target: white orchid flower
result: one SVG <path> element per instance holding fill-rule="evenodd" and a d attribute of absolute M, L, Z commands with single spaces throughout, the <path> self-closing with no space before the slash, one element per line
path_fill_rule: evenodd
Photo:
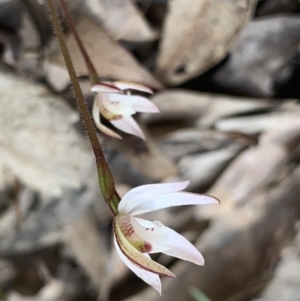
<path fill-rule="evenodd" d="M 92 114 L 96 125 L 101 131 L 110 136 L 121 139 L 121 136 L 101 123 L 100 117 L 100 113 L 115 127 L 124 132 L 135 135 L 143 139 L 146 139 L 140 127 L 131 115 L 135 114 L 137 112 L 159 113 L 159 109 L 150 101 L 145 97 L 137 95 L 131 95 L 130 90 L 135 90 L 151 94 L 153 93 L 151 89 L 140 84 L 130 82 L 116 81 L 114 82 L 103 82 L 93 86 L 91 90 L 97 94 L 94 101 Z"/>
<path fill-rule="evenodd" d="M 119 203 L 118 208 L 119 213 L 114 220 L 114 239 L 117 252 L 124 263 L 139 277 L 154 288 L 161 294 L 161 282 L 159 276 L 175 277 L 173 273 L 165 267 L 152 260 L 147 253 L 153 253 L 162 252 L 168 255 L 192 262 L 198 265 L 204 265 L 204 260 L 200 252 L 187 240 L 180 234 L 156 221 L 152 222 L 136 217 L 138 215 L 157 210 L 173 206 L 211 204 L 219 204 L 219 200 L 211 196 L 194 194 L 180 191 L 186 188 L 189 182 L 144 185 L 133 189 L 126 193 Z"/>

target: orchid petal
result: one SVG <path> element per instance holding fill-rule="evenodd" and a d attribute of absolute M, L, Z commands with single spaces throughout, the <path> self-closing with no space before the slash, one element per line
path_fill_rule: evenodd
<path fill-rule="evenodd" d="M 151 197 L 147 198 L 140 196 L 136 197 L 131 201 L 130 206 L 131 208 L 126 207 L 127 214 L 137 215 L 170 207 L 186 205 L 191 205 L 214 204 L 219 204 L 219 200 L 211 196 L 205 195 L 200 195 L 191 193 L 183 192 L 174 192 L 176 193 L 171 193 L 160 195 L 156 197 Z"/>
<path fill-rule="evenodd" d="M 100 83 L 96 85 L 94 85 L 91 89 L 92 92 L 99 93 L 124 93 L 118 87 L 113 84 L 115 83 L 110 82 L 106 82 L 104 83 Z"/>
<path fill-rule="evenodd" d="M 168 239 L 168 235 L 163 229 L 164 226 L 160 223 L 159 222 L 153 223 L 154 224 L 150 227 L 145 227 L 140 224 L 135 217 L 131 216 L 131 225 L 133 229 L 135 234 L 139 236 L 142 240 L 149 242 L 151 245 L 151 249 L 150 253 L 164 252 L 170 248 L 164 244 Z"/>
<path fill-rule="evenodd" d="M 199 265 L 204 265 L 204 259 L 200 252 L 196 249 L 194 245 L 190 243 L 187 239 L 177 232 L 168 227 L 161 224 L 162 226 L 161 230 L 168 235 L 168 239 L 164 243 L 165 247 L 168 247 L 163 251 L 156 251 L 158 252 L 162 252 L 170 256 L 192 262 Z M 160 222 L 155 221 L 153 222 L 139 218 L 134 218 L 142 227 L 149 228 L 157 227 L 155 226 Z M 147 240 L 151 243 L 153 241 Z M 151 251 L 152 254 L 156 252 Z"/>
<path fill-rule="evenodd" d="M 100 98 L 98 98 L 100 103 L 102 103 L 105 108 L 106 109 L 114 114 L 118 115 L 129 116 L 135 113 L 134 109 L 133 111 L 133 106 L 129 103 L 118 101 L 120 102 L 115 102 L 110 100 L 111 95 L 117 95 L 119 94 L 115 94 L 109 93 L 111 94 L 102 94 Z M 123 97 L 129 97 L 126 95 L 119 95 Z"/>
<path fill-rule="evenodd" d="M 132 103 L 134 111 L 138 112 L 151 113 L 159 113 L 160 111 L 158 107 L 151 101 L 144 97 L 140 96 L 131 96 Z"/>
<path fill-rule="evenodd" d="M 127 94 L 116 94 L 112 93 L 108 95 L 109 99 L 113 102 L 116 102 L 125 103 L 132 106 L 135 112 L 142 112 L 157 113 L 159 112 L 159 108 L 152 102 L 147 98 L 146 97 L 133 95 Z"/>
<path fill-rule="evenodd" d="M 117 120 L 110 120 L 110 121 L 114 126 L 122 131 L 130 134 L 135 135 L 139 137 L 144 140 L 145 140 L 145 138 L 144 134 L 139 126 L 134 119 L 130 116 L 126 116 L 122 118 Z"/>
<path fill-rule="evenodd" d="M 164 276 L 170 277 L 174 277 L 174 274 L 165 267 L 145 256 L 131 245 L 126 238 L 122 232 L 120 228 L 116 219 L 114 221 L 115 235 L 116 241 L 122 252 L 126 257 L 132 261 L 142 269 L 146 270 L 159 275 Z"/>
<path fill-rule="evenodd" d="M 118 209 L 121 214 L 129 214 L 135 206 L 136 205 L 133 199 L 134 198 L 138 196 L 146 198 L 154 197 L 162 194 L 180 191 L 184 189 L 188 186 L 189 182 L 190 181 L 183 181 L 185 182 L 171 183 L 167 183 L 153 184 L 143 185 L 132 189 L 125 194 L 121 200 Z"/>
<path fill-rule="evenodd" d="M 198 265 L 204 265 L 204 259 L 201 253 L 196 249 L 194 245 L 190 243 L 187 239 L 175 231 L 168 227 L 164 226 L 163 230 L 170 236 L 165 244 L 170 248 L 168 250 L 164 251 L 165 254 L 181 259 L 192 262 Z"/>
<path fill-rule="evenodd" d="M 93 118 L 94 121 L 98 129 L 105 134 L 114 138 L 122 139 L 122 137 L 107 127 L 101 123 L 99 109 L 97 101 L 95 100 L 93 104 L 92 114 Z"/>
<path fill-rule="evenodd" d="M 115 86 L 122 90 L 126 90 L 130 89 L 139 91 L 144 92 L 151 94 L 153 94 L 153 90 L 148 87 L 141 84 L 136 83 L 132 82 L 121 81 L 117 81 L 113 83 Z"/>
<path fill-rule="evenodd" d="M 151 246 L 151 248 L 147 253 L 151 254 L 152 253 L 163 253 L 170 249 L 169 248 L 165 243 L 166 242 L 168 238 L 168 234 L 160 229 L 164 226 L 159 222 L 158 221 L 152 222 L 145 220 L 142 221 L 147 222 L 142 225 L 139 221 L 142 219 L 136 219 L 137 223 L 139 223 L 141 228 L 145 228 L 152 231 L 153 230 L 155 231 L 159 227 L 159 231 L 164 233 L 163 235 L 159 234 L 160 237 L 157 236 L 153 238 L 154 237 L 149 237 L 149 235 L 145 236 L 140 232 L 138 233 L 143 236 Z M 148 223 L 148 228 L 145 224 L 147 225 Z M 145 234 L 149 234 L 149 231 L 148 233 Z M 164 238 L 166 239 L 161 239 Z"/>
<path fill-rule="evenodd" d="M 190 243 L 187 239 L 177 232 L 168 227 L 162 225 L 161 231 L 165 232 L 168 236 L 168 238 L 165 242 L 165 246 L 169 248 L 162 252 L 168 255 L 188 261 L 192 262 L 199 265 L 204 265 L 204 259 L 200 252 L 196 249 L 194 245 Z M 158 222 L 153 222 L 138 218 L 134 218 L 142 227 L 149 228 L 157 227 L 156 226 Z M 152 242 L 149 240 L 150 244 Z"/>
<path fill-rule="evenodd" d="M 114 241 L 117 253 L 121 259 L 130 270 L 134 273 L 140 278 L 159 292 L 160 296 L 161 294 L 161 282 L 159 276 L 156 274 L 143 269 L 137 265 L 135 264 L 124 255 L 119 247 L 115 237 L 114 236 Z M 150 259 L 150 257 L 147 253 L 142 255 Z"/>

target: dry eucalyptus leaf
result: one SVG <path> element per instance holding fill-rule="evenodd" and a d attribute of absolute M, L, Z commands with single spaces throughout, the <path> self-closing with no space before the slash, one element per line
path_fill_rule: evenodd
<path fill-rule="evenodd" d="M 283 164 L 288 157 L 288 153 L 282 146 L 275 144 L 269 144 L 265 145 L 260 145 L 256 147 L 252 147 L 243 152 L 224 172 L 222 175 L 210 190 L 209 194 L 216 196 L 222 200 L 222 208 L 217 208 L 213 210 L 207 210 L 214 214 L 218 214 L 228 206 L 232 206 L 236 204 L 244 201 L 247 195 L 253 192 L 266 182 L 279 166 Z"/>
<path fill-rule="evenodd" d="M 99 231 L 99 226 L 96 219 L 95 212 L 91 210 L 87 210 L 79 219 L 65 227 L 63 233 L 64 243 L 67 244 L 76 260 L 83 268 L 89 277 L 94 286 L 100 289 L 102 297 L 106 300 L 110 289 L 111 275 L 111 269 L 109 269 L 111 258 L 107 241 L 109 235 L 108 231 L 102 230 Z"/>
<path fill-rule="evenodd" d="M 226 133 L 209 130 L 202 131 L 196 128 L 187 128 L 178 130 L 166 135 L 160 136 L 155 139 L 155 141 L 165 154 L 167 154 L 173 161 L 177 161 L 183 157 L 195 154 L 196 153 L 201 153 L 213 151 L 228 147 L 233 144 L 246 144 L 242 141 L 238 141 Z"/>
<path fill-rule="evenodd" d="M 203 153 L 186 156 L 181 159 L 178 164 L 179 171 L 182 178 L 186 180 L 190 180 L 189 189 L 197 189 L 204 188 L 214 182 L 226 167 L 231 160 L 236 157 L 243 147 L 244 146 L 235 144 L 228 147 Z"/>
<path fill-rule="evenodd" d="M 40 48 L 40 38 L 39 33 L 32 20 L 30 16 L 26 13 L 24 13 L 23 16 L 22 23 L 22 27 L 20 31 L 20 36 L 21 34 L 23 44 L 22 46 L 23 50 L 34 50 L 38 49 L 39 46 Z"/>
<path fill-rule="evenodd" d="M 97 70 L 100 77 L 108 77 L 121 80 L 137 82 L 155 89 L 161 89 L 162 85 L 143 67 L 139 64 L 135 58 L 120 45 L 115 41 L 96 23 L 87 18 L 85 18 L 78 23 L 77 28 L 79 34 Z M 46 64 L 45 69 L 47 79 L 52 86 L 59 86 L 59 82 L 68 80 L 68 74 L 61 71 L 62 68 L 65 68 L 65 64 L 60 50 L 58 50 L 49 57 L 49 62 Z M 73 36 L 69 35 L 66 40 L 78 76 L 85 76 L 88 74 L 85 63 L 79 50 Z M 53 72 L 53 68 L 60 70 L 59 77 L 56 76 L 56 72 Z"/>
<path fill-rule="evenodd" d="M 143 114 L 143 119 L 147 122 L 170 120 L 193 120 L 197 119 L 197 125 L 202 128 L 210 128 L 216 121 L 222 117 L 240 114 L 245 114 L 274 107 L 277 103 L 262 99 L 248 98 L 227 96 L 205 93 L 201 93 L 193 91 L 181 89 L 171 89 L 156 94 L 150 99 L 159 107 L 161 114 Z"/>
<path fill-rule="evenodd" d="M 128 136 L 121 141 L 117 139 L 111 140 L 107 140 L 104 144 L 120 152 L 126 159 L 126 161 L 130 163 L 130 168 L 133 168 L 131 175 L 131 180 L 137 176 L 143 181 L 143 175 L 151 181 L 162 181 L 168 178 L 177 176 L 177 169 L 174 164 L 167 155 L 162 153 L 161 151 L 152 140 L 145 128 L 143 130 L 147 137 L 146 141 L 142 141 L 142 140 L 132 136 Z M 128 179 L 124 180 L 128 183 Z M 130 185 L 135 184 L 131 182 Z M 136 171 L 132 173 L 135 169 Z"/>
<path fill-rule="evenodd" d="M 88 13 L 96 21 L 101 23 L 104 28 L 114 39 L 119 40 L 119 39 L 134 42 L 145 42 L 154 40 L 158 38 L 158 34 L 150 26 L 136 5 L 130 0 L 91 0 L 85 2 L 84 6 Z"/>
<path fill-rule="evenodd" d="M 291 157 L 291 153 L 295 151 L 296 147 L 299 143 L 300 133 L 300 121 L 291 119 L 289 124 L 284 125 L 278 122 L 278 127 L 270 129 L 263 134 L 260 139 L 259 144 L 246 150 L 229 166 L 210 190 L 209 194 L 217 196 L 223 201 L 221 207 L 206 211 L 202 209 L 202 212 L 198 211 L 201 217 L 204 212 L 209 214 L 218 214 L 232 206 L 239 205 L 243 203 L 246 197 L 258 189 L 263 185 L 268 182 L 270 178 L 286 165 L 287 160 Z"/>
<path fill-rule="evenodd" d="M 0 113 L 0 157 L 2 162 L 0 165 L 9 170 L 25 185 L 33 189 L 49 195 L 56 196 L 62 193 L 63 188 L 76 188 L 80 187 L 81 183 L 79 174 L 81 163 L 87 160 L 87 154 L 77 142 L 83 140 L 72 126 L 72 123 L 78 119 L 78 115 L 65 105 L 59 97 L 51 95 L 43 86 L 31 83 L 21 78 L 12 75 L 7 72 L 0 72 L 0 104 L 1 108 Z"/>
<path fill-rule="evenodd" d="M 23 4 L 22 17 L 21 21 L 22 23 L 20 33 L 23 43 L 22 47 L 24 52 L 29 51 L 40 51 L 41 47 L 45 46 L 47 42 L 52 34 L 52 26 L 47 7 L 43 1 L 31 0 L 22 0 Z M 74 0 L 71 8 L 72 10 L 74 5 L 78 6 L 79 0 Z"/>
<path fill-rule="evenodd" d="M 252 14 L 255 6 L 256 0 L 225 1 L 215 0 L 174 0 L 169 2 L 169 11 L 166 17 L 163 30 L 163 35 L 158 58 L 156 72 L 165 82 L 171 85 L 177 85 L 186 81 L 206 71 L 217 63 L 226 56 L 231 43 L 241 30 Z"/>
<path fill-rule="evenodd" d="M 268 284 L 261 297 L 251 300 L 254 301 L 266 301 L 270 300 L 274 301 L 289 300 L 299 300 L 300 292 L 300 275 L 298 272 L 300 268 L 300 259 L 299 254 L 300 248 L 300 244 L 299 237 L 300 239 L 299 225 L 297 235 L 294 241 L 287 248 L 283 250 L 281 260 L 277 267 L 273 278 Z"/>
<path fill-rule="evenodd" d="M 164 120 L 172 120 L 197 119 L 205 109 L 211 100 L 210 98 L 205 99 L 201 98 L 197 92 L 187 90 L 179 89 L 172 90 L 166 90 L 155 94 L 151 99 L 158 107 L 160 110 L 160 114 L 148 114 L 146 113 L 142 114 L 142 119 L 147 122 L 159 121 Z"/>
<path fill-rule="evenodd" d="M 130 156 L 129 160 L 130 160 L 131 164 L 139 169 L 148 176 L 156 181 L 160 181 L 167 178 L 177 176 L 177 169 L 170 159 L 157 148 L 154 143 L 148 143 L 148 151 L 144 153 L 143 152 L 135 156 L 131 156 L 128 153 L 124 154 Z"/>
<path fill-rule="evenodd" d="M 291 107 L 284 106 L 277 111 L 266 114 L 259 114 L 251 116 L 244 116 L 229 118 L 217 121 L 215 125 L 216 129 L 226 132 L 232 132 L 230 131 L 238 132 L 246 134 L 256 134 L 276 128 L 280 124 L 281 127 L 286 127 L 292 122 L 299 120 L 300 116 L 300 105 L 291 103 Z"/>
<path fill-rule="evenodd" d="M 198 120 L 197 125 L 204 128 L 213 126 L 219 119 L 229 116 L 240 115 L 245 115 L 247 114 L 252 115 L 263 110 L 264 111 L 268 111 L 272 109 L 279 104 L 274 100 L 270 101 L 266 99 L 247 98 L 239 97 L 228 96 L 218 95 L 202 94 L 201 97 L 204 98 L 206 97 L 211 100 L 206 109 Z"/>

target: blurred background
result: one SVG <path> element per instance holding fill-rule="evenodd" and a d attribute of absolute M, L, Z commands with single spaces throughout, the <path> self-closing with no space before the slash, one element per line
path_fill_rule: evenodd
<path fill-rule="evenodd" d="M 163 293 L 162 298 L 126 268 L 115 253 L 111 237 L 111 217 L 99 191 L 93 154 L 76 107 L 67 72 L 55 38 L 44 0 L 0 0 L 0 301 L 142 300 L 147 301 L 300 301 L 300 233 L 298 220 L 300 212 L 300 68 L 299 61 L 300 23 L 300 2 L 295 0 L 67 0 L 79 33 L 101 79 L 134 81 L 149 86 L 156 91 L 151 99 L 161 110 L 160 114 L 140 114 L 136 116 L 147 136 L 147 141 L 122 133 L 122 142 L 98 133 L 116 180 L 118 192 L 122 195 L 133 187 L 148 183 L 190 180 L 189 191 L 211 194 L 221 199 L 221 206 L 182 207 L 155 212 L 149 219 L 158 220 L 182 233 L 202 252 L 206 260 L 205 268 L 158 254 L 153 258 L 172 270 L 176 279 L 162 279 Z M 84 61 L 65 23 L 62 19 L 68 44 L 87 102 L 91 106 L 93 98 Z"/>

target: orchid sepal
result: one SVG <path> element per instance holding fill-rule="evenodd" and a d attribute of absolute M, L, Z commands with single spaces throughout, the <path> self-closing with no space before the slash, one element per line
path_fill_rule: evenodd
<path fill-rule="evenodd" d="M 123 81 L 115 81 L 114 84 L 117 87 L 121 90 L 136 90 L 141 92 L 150 93 L 148 94 L 153 94 L 153 90 L 150 88 L 144 85 L 138 83 Z"/>
<path fill-rule="evenodd" d="M 95 93 L 101 92 L 102 93 L 122 93 L 124 92 L 112 83 L 104 82 L 103 83 L 99 83 L 91 88 L 91 91 Z"/>

